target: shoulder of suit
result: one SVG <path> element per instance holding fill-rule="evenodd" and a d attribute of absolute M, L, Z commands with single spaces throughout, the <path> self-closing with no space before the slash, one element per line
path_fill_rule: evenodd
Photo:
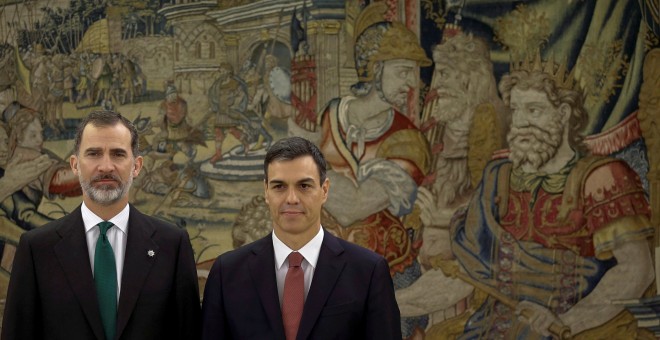
<path fill-rule="evenodd" d="M 73 216 L 69 214 L 61 218 L 47 223 L 37 228 L 27 231 L 21 235 L 21 239 L 24 239 L 32 244 L 40 244 L 44 246 L 50 243 L 55 242 L 61 239 L 61 235 L 70 231 L 61 229 L 71 224 Z"/>
<path fill-rule="evenodd" d="M 52 221 L 37 228 L 27 231 L 23 234 L 25 237 L 36 238 L 42 237 L 51 234 L 56 231 L 56 230 L 62 223 L 61 219 Z"/>
<path fill-rule="evenodd" d="M 243 259 L 247 256 L 255 254 L 260 254 L 265 251 L 272 251 L 272 237 L 270 232 L 269 234 L 262 238 L 233 249 L 227 251 L 219 255 L 218 258 L 223 258 L 224 260 Z"/>
<path fill-rule="evenodd" d="M 242 266 L 246 260 L 254 256 L 259 256 L 265 252 L 263 251 L 268 251 L 266 242 L 272 242 L 272 239 L 263 238 L 241 246 L 240 247 L 229 250 L 218 255 L 213 262 L 213 267 L 216 271 L 220 268 L 228 269 L 229 268 L 236 268 Z M 270 250 L 272 253 L 272 246 Z"/>
<path fill-rule="evenodd" d="M 377 261 L 383 258 L 382 256 L 371 250 L 354 243 L 347 241 L 335 236 L 330 234 L 330 237 L 334 238 L 343 248 L 344 252 L 345 253 L 350 256 L 350 261 L 360 260 L 373 261 Z M 328 237 L 328 233 L 326 233 L 325 237 Z"/>
<path fill-rule="evenodd" d="M 159 233 L 174 234 L 187 234 L 185 227 L 180 227 L 176 225 L 169 221 L 142 213 L 138 209 L 131 205 L 131 208 L 129 218 L 129 222 L 138 220 L 138 224 L 139 223 L 143 229 L 148 226 L 152 228 L 155 232 Z"/>

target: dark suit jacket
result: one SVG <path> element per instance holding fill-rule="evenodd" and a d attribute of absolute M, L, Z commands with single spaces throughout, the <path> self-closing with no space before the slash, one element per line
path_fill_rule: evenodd
<path fill-rule="evenodd" d="M 340 239 L 325 231 L 323 242 L 311 285 L 305 304 L 297 339 L 396 339 L 401 340 L 400 315 L 387 262 L 382 257 L 371 251 Z M 271 234 L 255 242 L 219 256 L 212 268 L 206 284 L 203 303 L 203 339 L 285 339 L 276 281 L 274 252 Z"/>
<path fill-rule="evenodd" d="M 80 206 L 75 211 L 60 219 L 26 233 L 21 237 L 15 258 L 9 285 L 1 339 L 105 339 L 100 316 Z M 195 339 L 199 335 L 200 306 L 196 270 L 191 245 L 186 232 L 161 220 L 144 215 L 131 205 L 128 224 L 129 225 L 118 310 L 117 339 Z M 150 249 L 156 253 L 153 257 L 147 256 Z"/>

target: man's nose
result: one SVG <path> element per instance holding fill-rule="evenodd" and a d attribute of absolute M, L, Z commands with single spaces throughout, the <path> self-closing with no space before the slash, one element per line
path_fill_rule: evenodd
<path fill-rule="evenodd" d="M 415 88 L 417 81 L 417 77 L 415 73 L 413 72 L 409 72 L 406 78 L 406 85 L 410 88 Z"/>
<path fill-rule="evenodd" d="M 299 199 L 297 195 L 296 191 L 294 187 L 288 189 L 286 198 L 287 200 L 287 204 L 295 204 L 299 203 Z"/>
<path fill-rule="evenodd" d="M 99 166 L 99 170 L 105 172 L 110 172 L 114 170 L 114 165 L 110 156 L 106 155 L 101 158 L 101 160 Z"/>
<path fill-rule="evenodd" d="M 528 124 L 528 120 L 526 116 L 523 114 L 515 110 L 512 116 L 512 124 L 515 126 L 520 126 L 518 127 L 525 126 Z"/>

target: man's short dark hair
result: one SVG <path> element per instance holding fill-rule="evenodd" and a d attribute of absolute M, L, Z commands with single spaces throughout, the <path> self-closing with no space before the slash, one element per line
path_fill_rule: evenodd
<path fill-rule="evenodd" d="M 83 132 L 85 127 L 90 124 L 96 127 L 112 127 L 119 123 L 125 126 L 130 131 L 131 137 L 131 146 L 133 157 L 138 156 L 139 148 L 139 143 L 138 132 L 133 124 L 119 113 L 114 111 L 104 110 L 97 111 L 94 111 L 88 114 L 88 116 L 84 118 L 77 128 L 74 145 L 74 154 L 78 156 Z"/>
<path fill-rule="evenodd" d="M 312 157 L 317 166 L 319 173 L 319 177 L 321 186 L 325 182 L 327 165 L 326 161 L 323 155 L 316 145 L 306 139 L 299 137 L 290 137 L 279 140 L 270 146 L 264 160 L 264 165 L 265 181 L 268 182 L 268 168 L 270 163 L 277 161 L 284 161 L 291 160 L 308 155 Z"/>

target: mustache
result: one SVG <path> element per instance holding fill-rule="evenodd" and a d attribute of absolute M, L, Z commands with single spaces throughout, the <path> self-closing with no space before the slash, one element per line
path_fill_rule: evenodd
<path fill-rule="evenodd" d="M 443 98 L 441 99 L 450 98 L 461 98 L 465 96 L 465 93 L 453 88 L 441 86 L 436 89 L 438 98 Z"/>
<path fill-rule="evenodd" d="M 546 127 L 541 127 L 529 124 L 524 126 L 513 126 L 507 137 L 511 151 L 510 159 L 513 161 L 514 167 L 518 167 L 523 164 L 527 163 L 531 165 L 536 169 L 540 168 L 543 164 L 547 163 L 551 158 L 555 156 L 561 141 L 562 129 L 560 125 L 551 123 Z M 526 138 L 530 140 L 527 146 L 522 146 L 520 141 Z"/>
<path fill-rule="evenodd" d="M 521 137 L 533 137 L 539 141 L 544 143 L 548 143 L 554 146 L 557 146 L 560 138 L 557 138 L 560 131 L 555 131 L 547 130 L 543 128 L 536 126 L 528 125 L 521 127 L 512 127 L 508 135 L 508 141 L 511 142 Z"/>
<path fill-rule="evenodd" d="M 119 182 L 121 181 L 119 177 L 120 176 L 118 176 L 114 174 L 99 174 L 101 175 L 96 175 L 91 178 L 91 181 L 94 182 L 105 180 L 113 180 Z"/>

